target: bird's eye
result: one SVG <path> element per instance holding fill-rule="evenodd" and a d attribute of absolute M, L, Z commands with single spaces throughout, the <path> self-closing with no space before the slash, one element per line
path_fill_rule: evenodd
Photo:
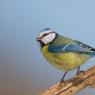
<path fill-rule="evenodd" d="M 44 33 L 42 37 L 46 36 L 48 34 L 45 33 L 45 35 Z"/>
<path fill-rule="evenodd" d="M 47 34 L 44 34 L 45 37 Z"/>

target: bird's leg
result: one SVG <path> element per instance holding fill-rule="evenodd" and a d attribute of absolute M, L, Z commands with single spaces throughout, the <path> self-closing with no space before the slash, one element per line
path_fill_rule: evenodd
<path fill-rule="evenodd" d="M 64 79 L 67 73 L 68 72 L 65 72 L 60 82 L 60 84 L 64 82 Z"/>
<path fill-rule="evenodd" d="M 85 74 L 85 71 L 80 71 L 80 65 L 77 70 L 76 76 L 77 75 L 78 75 L 82 73 Z"/>
<path fill-rule="evenodd" d="M 80 69 L 80 65 L 77 70 L 76 76 L 77 75 L 78 75 Z"/>

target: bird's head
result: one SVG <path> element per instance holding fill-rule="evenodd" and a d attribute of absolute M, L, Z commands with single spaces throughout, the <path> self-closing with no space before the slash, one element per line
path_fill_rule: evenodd
<path fill-rule="evenodd" d="M 47 45 L 48 44 L 54 41 L 58 34 L 51 29 L 50 28 L 46 28 L 42 30 L 39 34 L 36 40 L 39 42 L 40 42 L 41 46 Z"/>

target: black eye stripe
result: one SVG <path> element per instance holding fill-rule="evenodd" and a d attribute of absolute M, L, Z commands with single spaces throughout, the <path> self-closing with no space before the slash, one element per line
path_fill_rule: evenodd
<path fill-rule="evenodd" d="M 42 37 L 40 38 L 42 38 L 48 35 L 49 34 L 54 33 L 56 32 L 52 32 L 42 35 Z"/>
<path fill-rule="evenodd" d="M 45 36 L 49 34 L 47 34 L 42 35 Z"/>
<path fill-rule="evenodd" d="M 43 34 L 41 38 L 45 37 L 45 36 L 49 34 L 44 34 L 44 36 Z"/>

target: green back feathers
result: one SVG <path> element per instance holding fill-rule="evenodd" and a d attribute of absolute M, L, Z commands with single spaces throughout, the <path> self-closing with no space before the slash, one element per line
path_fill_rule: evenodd
<path fill-rule="evenodd" d="M 73 43 L 73 40 L 69 38 L 65 37 L 59 35 L 50 45 L 52 45 L 56 46 L 57 44 L 57 46 L 64 45 L 68 44 Z"/>

